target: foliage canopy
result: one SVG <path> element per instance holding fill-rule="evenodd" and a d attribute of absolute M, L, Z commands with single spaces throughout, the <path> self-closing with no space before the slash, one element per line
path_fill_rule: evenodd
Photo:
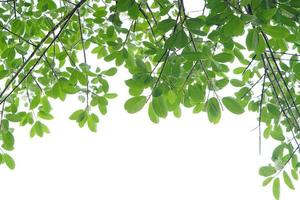
<path fill-rule="evenodd" d="M 259 174 L 266 178 L 263 182 L 264 186 L 272 183 L 273 196 L 279 200 L 281 182 L 285 183 L 290 189 L 294 189 L 293 181 L 298 180 L 300 162 L 298 162 L 299 140 L 300 97 L 299 93 L 300 69 L 299 55 L 300 39 L 300 0 L 203 0 L 203 9 L 195 16 L 185 10 L 184 1 L 156 0 L 149 1 L 141 0 L 58 0 L 27 0 L 21 1 L 5 0 L 0 2 L 0 93 L 1 115 L 0 135 L 1 145 L 0 163 L 5 163 L 11 170 L 16 166 L 8 151 L 14 150 L 13 123 L 31 126 L 30 137 L 41 136 L 50 132 L 44 121 L 55 118 L 51 113 L 51 99 L 65 100 L 67 96 L 78 95 L 84 105 L 70 114 L 70 119 L 76 121 L 80 127 L 87 126 L 91 131 L 96 132 L 100 114 L 105 116 L 109 100 L 118 96 L 109 90 L 109 82 L 107 78 L 116 74 L 119 67 L 126 67 L 132 76 L 125 82 L 132 97 L 123 106 L 128 113 L 135 113 L 147 106 L 150 120 L 155 123 L 173 113 L 176 117 L 180 117 L 182 107 L 192 108 L 194 113 L 206 112 L 210 122 L 215 124 L 220 121 L 222 110 L 226 109 L 235 114 L 242 114 L 246 110 L 258 113 L 259 141 L 263 138 L 276 140 L 278 144 L 271 157 L 272 163 L 260 168 Z M 94 54 L 100 60 L 113 63 L 116 67 L 105 69 L 87 61 L 87 53 Z M 234 88 L 235 92 L 229 96 L 222 93 L 226 88 Z"/>

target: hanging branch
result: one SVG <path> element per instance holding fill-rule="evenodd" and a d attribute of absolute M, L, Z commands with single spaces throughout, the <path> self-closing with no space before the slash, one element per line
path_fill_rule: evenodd
<path fill-rule="evenodd" d="M 265 83 L 267 74 L 267 68 L 265 68 L 263 77 L 263 81 L 261 94 L 259 106 L 259 154 L 261 155 L 262 138 L 261 135 L 262 137 L 261 122 L 262 112 L 262 108 L 264 96 Z"/>
<path fill-rule="evenodd" d="M 264 54 L 261 55 L 261 56 L 263 63 L 265 69 L 269 80 L 272 86 L 273 90 L 274 93 L 277 100 L 278 104 L 286 119 L 291 130 L 293 130 L 293 127 L 297 126 L 297 129 L 300 130 L 299 128 L 299 124 L 298 124 L 296 119 L 295 118 L 293 114 L 292 117 L 295 121 L 295 124 L 292 122 L 291 121 L 289 117 L 287 112 L 284 109 L 280 101 L 280 99 L 275 87 L 274 82 L 271 78 L 268 71 L 270 70 L 273 75 L 275 82 L 277 85 L 277 86 L 282 94 L 285 100 L 285 104 L 286 103 L 288 107 L 289 105 L 287 101 L 286 100 L 285 95 L 286 94 L 282 93 L 282 90 L 274 72 L 272 69 L 272 67 L 269 62 L 267 56 Z M 292 132 L 295 143 L 299 146 L 298 142 L 293 132 Z M 267 64 L 265 63 L 265 59 L 267 60 Z M 292 112 L 291 109 L 290 111 Z M 293 123 L 294 125 L 292 125 Z"/>
<path fill-rule="evenodd" d="M 284 100 L 284 102 L 285 102 L 292 117 L 293 118 L 298 129 L 299 131 L 300 129 L 300 127 L 297 121 L 297 119 L 294 115 L 293 111 L 290 106 L 287 98 L 286 95 L 283 90 L 281 86 L 280 85 L 279 81 L 276 76 L 276 74 L 272 67 L 271 63 L 265 52 L 264 55 L 264 56 L 268 64 L 268 66 L 271 66 L 267 69 L 271 69 L 270 70 L 274 77 L 274 79 Z M 299 119 L 299 116 L 298 117 Z"/>
<path fill-rule="evenodd" d="M 270 45 L 268 39 L 267 35 L 261 30 L 261 33 L 268 48 L 272 59 L 274 64 L 275 64 L 275 67 L 279 75 L 282 80 L 285 87 L 292 101 L 292 103 L 295 107 L 299 118 L 300 116 L 300 112 L 297 107 L 292 95 L 288 86 L 285 80 L 279 67 L 277 63 L 274 55 Z M 268 58 L 267 59 L 268 61 Z"/>
<path fill-rule="evenodd" d="M 250 68 L 257 55 L 255 54 L 252 58 L 251 60 L 245 69 L 243 70 L 242 75 Z"/>
<path fill-rule="evenodd" d="M 198 63 L 199 63 L 202 70 L 203 71 L 208 82 L 209 83 L 211 83 L 211 81 L 206 70 L 202 61 L 203 60 L 200 60 L 195 63 L 197 64 L 193 66 L 190 71 L 186 79 L 185 83 L 186 85 L 187 80 L 192 74 L 194 70 Z M 193 37 L 192 33 L 188 30 L 188 33 L 193 47 L 195 52 L 197 53 L 198 51 L 196 44 Z M 180 0 L 180 4 L 182 8 L 184 17 L 184 22 L 187 16 L 186 15 L 186 14 L 183 0 Z M 217 98 L 221 106 L 222 106 L 221 101 L 216 91 L 216 88 L 215 90 L 213 83 L 212 86 L 213 91 Z"/>
<path fill-rule="evenodd" d="M 81 23 L 80 12 L 81 11 L 77 10 L 78 16 L 78 22 L 80 34 L 82 48 L 84 60 L 84 63 L 87 64 L 87 60 L 86 53 L 85 45 L 83 35 L 82 25 Z M 86 75 L 87 82 L 86 87 L 86 99 L 87 97 L 86 102 L 87 102 L 86 109 L 90 108 L 89 107 L 89 82 L 88 75 Z"/>
<path fill-rule="evenodd" d="M 243 99 L 247 94 L 251 92 L 254 87 L 263 79 L 265 79 L 265 74 L 263 75 L 252 85 L 251 86 L 240 98 L 241 99 Z"/>
<path fill-rule="evenodd" d="M 39 43 L 34 50 L 14 75 L 9 81 L 6 85 L 2 92 L 0 93 L 0 97 L 2 97 L 9 87 L 14 81 L 32 58 L 50 36 L 53 33 L 62 25 L 62 26 L 59 32 L 56 36 L 42 53 L 42 54 L 37 60 L 33 66 L 31 67 L 29 71 L 21 80 L 9 93 L 9 94 L 4 97 L 0 102 L 1 105 L 14 91 L 15 91 L 28 76 L 34 69 L 35 67 L 39 62 L 58 37 L 63 31 L 66 26 L 76 11 L 78 9 L 88 0 L 81 0 L 62 20 L 55 25 Z"/>

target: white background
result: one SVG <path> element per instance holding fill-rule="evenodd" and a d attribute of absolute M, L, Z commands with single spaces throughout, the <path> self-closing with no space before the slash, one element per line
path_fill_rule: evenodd
<path fill-rule="evenodd" d="M 258 129 L 250 131 L 257 127 L 256 114 L 250 113 L 238 116 L 224 112 L 220 123 L 216 126 L 209 123 L 206 114 L 192 114 L 192 110 L 183 110 L 183 115 L 181 119 L 177 119 L 170 115 L 167 119 L 156 125 L 150 122 L 147 115 L 147 108 L 135 115 L 127 114 L 123 108 L 124 101 L 129 97 L 124 82 L 126 71 L 121 69 L 117 76 L 111 80 L 111 90 L 119 94 L 119 98 L 110 102 L 107 116 L 101 117 L 97 133 L 92 133 L 85 129 L 80 129 L 75 122 L 68 120 L 68 116 L 75 110 L 84 107 L 75 98 L 68 98 L 65 103 L 57 101 L 53 104 L 55 120 L 48 123 L 52 133 L 42 138 L 29 139 L 29 128 L 18 128 L 15 133 L 16 139 L 16 150 L 12 153 L 18 166 L 12 172 L 5 167 L 0 166 L 0 200 L 18 200 L 22 199 L 39 200 L 67 199 L 74 200 L 164 200 L 212 200 L 229 199 L 234 200 L 273 199 L 270 185 L 266 189 L 261 186 L 262 179 L 258 174 L 258 168 L 263 164 L 268 164 L 270 155 L 269 149 L 273 147 L 267 141 L 263 141 L 263 156 L 258 156 Z M 284 188 L 282 192 L 282 199 L 294 200 L 299 199 L 299 184 L 296 184 L 296 191 L 292 192 Z M 187 1 L 187 10 L 198 10 L 196 1 Z"/>

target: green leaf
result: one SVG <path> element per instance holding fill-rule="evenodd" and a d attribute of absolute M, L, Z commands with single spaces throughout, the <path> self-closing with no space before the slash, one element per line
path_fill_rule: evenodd
<path fill-rule="evenodd" d="M 80 110 L 74 111 L 69 117 L 70 120 L 76 120 L 80 117 L 79 116 L 85 111 L 81 109 Z"/>
<path fill-rule="evenodd" d="M 81 129 L 83 126 L 84 126 L 88 119 L 88 113 L 85 109 L 79 116 L 76 121 L 77 121 L 78 124 Z"/>
<path fill-rule="evenodd" d="M 97 115 L 93 114 L 92 114 L 90 115 L 89 115 L 87 120 L 88 128 L 93 132 L 97 132 L 97 124 L 99 121 L 99 119 Z"/>
<path fill-rule="evenodd" d="M 180 107 L 177 107 L 173 112 L 173 113 L 176 118 L 180 118 L 181 116 L 181 111 Z"/>
<path fill-rule="evenodd" d="M 175 47 L 180 48 L 181 48 L 185 47 L 188 43 L 188 37 L 184 30 L 181 30 L 177 32 L 175 36 L 176 40 L 175 38 L 175 44 L 174 42 Z"/>
<path fill-rule="evenodd" d="M 233 85 L 235 87 L 242 87 L 246 84 L 242 81 L 237 79 L 231 79 L 230 81 L 231 85 Z"/>
<path fill-rule="evenodd" d="M 259 40 L 257 39 L 259 38 L 256 29 L 253 29 L 249 30 L 247 35 L 246 38 L 246 43 L 248 50 L 255 50 L 257 48 Z"/>
<path fill-rule="evenodd" d="M 285 170 L 283 173 L 283 178 L 285 183 L 290 189 L 295 190 L 294 186 L 289 176 Z"/>
<path fill-rule="evenodd" d="M 266 177 L 268 177 L 276 173 L 276 171 L 275 167 L 274 167 L 270 165 L 268 166 L 264 166 L 259 169 L 259 175 Z"/>
<path fill-rule="evenodd" d="M 114 68 L 111 68 L 102 72 L 101 74 L 103 74 L 107 76 L 114 76 L 117 72 L 117 68 L 113 67 Z"/>
<path fill-rule="evenodd" d="M 235 114 L 240 114 L 244 113 L 244 109 L 236 99 L 232 97 L 224 97 L 222 100 L 222 102 L 227 109 L 231 112 Z"/>
<path fill-rule="evenodd" d="M 296 76 L 297 80 L 300 80 L 300 63 L 298 63 L 294 65 L 293 67 L 293 71 L 295 74 L 295 78 Z"/>
<path fill-rule="evenodd" d="M 276 162 L 280 158 L 283 156 L 283 152 L 285 148 L 285 144 L 284 143 L 279 145 L 273 150 L 272 154 L 272 158 L 271 156 L 272 161 Z M 270 130 L 270 134 L 271 132 L 273 130 Z"/>
<path fill-rule="evenodd" d="M 9 169 L 14 169 L 15 167 L 15 163 L 12 157 L 9 155 L 5 153 L 4 155 L 3 153 L 3 160 L 5 164 L 6 164 Z"/>
<path fill-rule="evenodd" d="M 263 186 L 267 186 L 273 179 L 273 177 L 269 177 L 267 178 L 263 181 L 262 187 Z"/>
<path fill-rule="evenodd" d="M 266 44 L 262 35 L 259 35 L 258 40 L 258 45 L 256 49 L 254 49 L 256 54 L 258 54 L 258 55 L 263 53 L 265 51 L 266 45 Z"/>
<path fill-rule="evenodd" d="M 38 116 L 43 119 L 48 120 L 52 120 L 54 117 L 49 113 L 42 110 L 41 109 L 38 113 Z"/>
<path fill-rule="evenodd" d="M 199 103 L 204 101 L 205 97 L 205 90 L 201 84 L 193 84 L 195 85 L 190 85 L 188 89 L 188 93 L 192 100 L 195 102 Z"/>
<path fill-rule="evenodd" d="M 188 18 L 186 21 L 187 28 L 191 31 L 195 30 L 199 30 L 204 24 L 205 26 L 205 23 L 203 19 L 197 18 Z"/>
<path fill-rule="evenodd" d="M 183 52 L 182 55 L 186 60 L 191 61 L 195 61 L 205 59 L 207 59 L 207 55 L 206 57 L 203 53 L 199 52 Z"/>
<path fill-rule="evenodd" d="M 129 113 L 135 113 L 139 111 L 143 108 L 146 103 L 147 99 L 145 96 L 136 96 L 138 97 L 133 97 L 126 101 L 125 105 L 124 106 L 125 110 Z"/>
<path fill-rule="evenodd" d="M 115 93 L 107 93 L 103 96 L 109 99 L 113 99 L 117 97 L 118 95 Z"/>
<path fill-rule="evenodd" d="M 7 130 L 8 131 L 3 131 L 2 134 L 2 138 L 3 142 L 2 147 L 7 150 L 13 150 L 14 142 L 14 140 L 15 142 L 14 137 L 11 132 Z"/>
<path fill-rule="evenodd" d="M 252 3 L 250 2 L 253 0 L 241 0 L 240 2 L 241 6 L 245 6 Z"/>
<path fill-rule="evenodd" d="M 278 38 L 287 38 L 285 37 L 289 36 L 289 30 L 282 26 L 275 26 L 267 25 L 269 26 L 264 26 L 263 29 L 264 30 L 266 34 L 270 35 L 271 37 Z"/>
<path fill-rule="evenodd" d="M 277 200 L 279 200 L 280 196 L 280 182 L 279 178 L 276 178 L 273 183 L 273 188 L 272 186 L 273 194 L 274 198 Z"/>
<path fill-rule="evenodd" d="M 298 174 L 296 170 L 294 169 L 292 169 L 291 172 L 292 177 L 296 180 L 298 180 L 299 176 L 298 178 Z"/>
<path fill-rule="evenodd" d="M 223 52 L 224 53 L 220 53 L 213 56 L 213 58 L 214 60 L 222 63 L 229 62 L 233 62 L 234 60 L 234 56 L 231 54 Z"/>
<path fill-rule="evenodd" d="M 229 21 L 228 23 L 223 26 L 224 34 L 227 36 L 238 36 L 243 34 L 244 32 L 244 24 L 242 20 L 238 17 L 236 16 L 232 16 Z"/>
<path fill-rule="evenodd" d="M 11 27 L 12 31 L 13 32 L 19 35 L 23 35 L 23 34 L 25 30 L 25 23 L 19 20 L 19 19 L 15 19 L 11 22 L 12 24 L 11 23 L 12 29 Z"/>
<path fill-rule="evenodd" d="M 162 21 L 157 24 L 157 29 L 161 35 L 162 34 L 163 34 L 167 32 L 173 28 L 175 26 L 176 22 L 174 19 L 169 18 L 167 19 L 166 19 Z"/>
<path fill-rule="evenodd" d="M 42 11 L 51 10 L 56 9 L 57 7 L 53 0 L 38 0 L 37 8 Z"/>
<path fill-rule="evenodd" d="M 135 1 L 134 3 L 128 11 L 128 15 L 132 18 L 130 19 L 136 20 L 139 16 L 139 12 L 140 14 L 139 10 L 139 6 Z"/>
<path fill-rule="evenodd" d="M 150 120 L 154 123 L 159 123 L 159 118 L 157 114 L 155 112 L 152 105 L 152 101 L 150 104 L 149 102 L 148 113 Z"/>
<path fill-rule="evenodd" d="M 271 134 L 270 132 L 272 138 L 279 141 L 284 141 L 285 139 L 284 134 L 283 136 L 283 132 L 280 126 L 275 126 L 273 130 L 272 132 L 271 130 Z"/>
<path fill-rule="evenodd" d="M 276 117 L 280 116 L 280 112 L 278 107 L 276 105 L 269 103 L 268 102 L 267 107 L 268 111 L 274 116 Z"/>
<path fill-rule="evenodd" d="M 49 133 L 49 130 L 47 126 L 41 122 L 40 121 L 36 121 L 32 127 L 30 131 L 30 136 L 33 137 L 36 135 L 40 137 L 41 137 L 45 134 L 43 133 Z"/>
<path fill-rule="evenodd" d="M 38 95 L 34 96 L 35 97 L 31 100 L 30 104 L 30 108 L 31 110 L 35 108 L 39 105 L 40 101 L 40 95 Z"/>
<path fill-rule="evenodd" d="M 292 7 L 299 8 L 300 8 L 300 1 L 298 0 L 291 0 L 290 3 L 291 7 L 294 8 Z"/>
<path fill-rule="evenodd" d="M 221 113 L 220 106 L 218 100 L 214 97 L 210 98 L 207 102 L 207 113 L 209 121 L 215 124 L 216 124 L 220 121 L 221 117 Z"/>
<path fill-rule="evenodd" d="M 153 97 L 152 102 L 153 109 L 154 111 L 159 117 L 166 118 L 168 113 L 166 102 L 164 96 L 161 96 L 157 97 Z"/>
<path fill-rule="evenodd" d="M 117 1 L 117 9 L 119 12 L 123 12 L 129 10 L 133 5 L 135 1 L 133 0 L 120 0 L 122 1 Z"/>

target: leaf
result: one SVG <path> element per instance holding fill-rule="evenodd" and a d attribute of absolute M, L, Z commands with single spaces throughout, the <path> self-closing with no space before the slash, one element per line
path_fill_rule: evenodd
<path fill-rule="evenodd" d="M 280 126 L 275 126 L 273 130 L 272 132 L 271 130 L 271 134 L 270 132 L 272 138 L 279 141 L 284 141 L 285 139 L 284 134 L 283 136 L 283 132 Z"/>
<path fill-rule="evenodd" d="M 188 93 L 192 100 L 195 102 L 200 103 L 198 102 L 203 102 L 205 98 L 205 91 L 202 85 L 200 84 L 193 84 L 195 85 L 190 85 L 188 89 Z"/>
<path fill-rule="evenodd" d="M 246 38 L 246 45 L 248 49 L 248 50 L 252 51 L 250 50 L 255 50 L 257 48 L 258 44 L 258 34 L 256 30 L 257 29 L 252 29 L 250 30 L 249 30 L 247 35 Z"/>
<path fill-rule="evenodd" d="M 175 47 L 180 48 L 181 48 L 185 47 L 188 43 L 188 37 L 184 30 L 181 30 L 177 32 L 175 36 L 176 40 L 175 38 Z"/>
<path fill-rule="evenodd" d="M 205 21 L 203 19 L 197 18 L 188 18 L 186 21 L 187 28 L 191 31 L 195 30 L 199 30 L 204 24 L 205 26 Z"/>
<path fill-rule="evenodd" d="M 6 164 L 9 169 L 14 169 L 15 167 L 15 163 L 12 157 L 9 155 L 5 153 L 4 155 L 3 153 L 3 160 L 5 164 Z"/>
<path fill-rule="evenodd" d="M 231 112 L 235 114 L 240 114 L 244 113 L 244 109 L 236 99 L 232 97 L 224 97 L 222 100 L 222 102 L 227 109 Z"/>
<path fill-rule="evenodd" d="M 295 78 L 296 76 L 297 80 L 300 80 L 300 63 L 298 63 L 294 65 L 293 67 L 293 71 L 295 74 Z"/>
<path fill-rule="evenodd" d="M 173 112 L 173 113 L 176 118 L 180 118 L 181 116 L 181 111 L 180 107 L 177 107 Z"/>
<path fill-rule="evenodd" d="M 300 1 L 298 0 L 291 0 L 290 3 L 291 7 L 300 8 Z"/>
<path fill-rule="evenodd" d="M 118 95 L 115 93 L 107 93 L 103 96 L 109 99 L 113 99 L 117 97 Z"/>
<path fill-rule="evenodd" d="M 298 174 L 296 170 L 294 169 L 292 169 L 291 172 L 292 177 L 296 180 L 298 180 Z"/>
<path fill-rule="evenodd" d="M 289 30 L 282 26 L 275 26 L 267 25 L 269 26 L 264 26 L 263 29 L 264 30 L 266 34 L 270 35 L 271 37 L 278 38 L 287 38 L 285 37 L 289 36 Z"/>
<path fill-rule="evenodd" d="M 230 20 L 223 26 L 224 34 L 227 36 L 238 36 L 243 34 L 244 32 L 244 24 L 242 20 L 238 17 L 236 16 L 232 16 Z"/>
<path fill-rule="evenodd" d="M 168 113 L 166 102 L 164 96 L 161 96 L 157 97 L 153 97 L 152 104 L 154 112 L 160 117 L 165 118 L 167 117 Z"/>
<path fill-rule="evenodd" d="M 271 156 L 272 161 L 276 162 L 279 158 L 283 156 L 283 152 L 285 148 L 285 145 L 283 144 L 278 145 L 273 151 L 272 156 L 272 158 Z M 270 132 L 272 131 L 271 129 Z M 269 128 L 271 128 L 270 126 Z"/>
<path fill-rule="evenodd" d="M 117 72 L 117 68 L 113 67 L 114 68 L 111 68 L 102 72 L 101 74 L 103 74 L 107 76 L 114 76 Z"/>
<path fill-rule="evenodd" d="M 207 58 L 203 53 L 199 52 L 183 52 L 182 55 L 186 60 L 191 61 L 195 61 L 204 59 L 208 59 Z"/>
<path fill-rule="evenodd" d="M 262 35 L 259 35 L 258 40 L 258 44 L 256 49 L 255 50 L 256 55 L 257 54 L 261 54 L 265 51 L 266 45 L 266 44 Z"/>
<path fill-rule="evenodd" d="M 174 19 L 169 18 L 167 19 L 166 19 L 162 21 L 157 24 L 157 29 L 161 35 L 162 34 L 163 34 L 167 32 L 173 28 L 175 26 L 176 22 Z"/>
<path fill-rule="evenodd" d="M 57 7 L 53 0 L 39 0 L 37 6 L 38 9 L 42 11 L 51 10 L 56 9 Z"/>
<path fill-rule="evenodd" d="M 139 10 L 139 6 L 135 1 L 134 3 L 128 11 L 128 16 L 129 14 L 130 18 L 136 20 L 139 16 L 139 12 L 140 14 Z"/>
<path fill-rule="evenodd" d="M 276 178 L 273 183 L 273 188 L 272 186 L 273 194 L 274 198 L 277 200 L 279 200 L 280 196 L 280 182 L 279 178 Z"/>
<path fill-rule="evenodd" d="M 221 117 L 221 113 L 220 106 L 218 100 L 214 97 L 210 98 L 207 102 L 207 113 L 209 121 L 215 124 L 216 124 L 220 121 Z"/>
<path fill-rule="evenodd" d="M 119 12 L 123 12 L 129 10 L 133 5 L 135 1 L 133 0 L 120 0 L 122 1 L 117 1 L 117 9 Z"/>
<path fill-rule="evenodd" d="M 268 102 L 267 107 L 268 111 L 275 117 L 279 117 L 280 116 L 280 112 L 278 107 L 276 105 L 269 103 Z"/>
<path fill-rule="evenodd" d="M 49 130 L 47 126 L 39 121 L 36 121 L 32 127 L 30 131 L 30 136 L 33 137 L 36 135 L 40 137 L 41 137 L 45 134 L 43 133 L 49 133 Z"/>
<path fill-rule="evenodd" d="M 225 53 L 220 53 L 213 56 L 213 58 L 214 60 L 222 63 L 229 62 L 233 62 L 234 60 L 234 56 L 231 54 L 227 53 L 223 52 Z"/>
<path fill-rule="evenodd" d="M 285 170 L 283 173 L 283 178 L 285 183 L 290 189 L 295 190 L 294 186 L 289 176 Z"/>
<path fill-rule="evenodd" d="M 36 95 L 31 101 L 30 104 L 30 108 L 31 110 L 35 108 L 39 105 L 40 101 L 40 95 Z"/>
<path fill-rule="evenodd" d="M 48 120 L 52 120 L 54 117 L 49 113 L 41 110 L 38 112 L 38 116 L 43 119 Z"/>
<path fill-rule="evenodd" d="M 268 177 L 276 173 L 276 171 L 275 167 L 274 167 L 270 165 L 268 166 L 264 166 L 259 169 L 259 175 L 266 177 Z"/>
<path fill-rule="evenodd" d="M 147 98 L 144 96 L 136 96 L 138 97 L 133 97 L 126 101 L 126 102 L 124 106 L 125 110 L 129 113 L 135 113 L 139 111 L 143 108 L 146 103 Z"/>
<path fill-rule="evenodd" d="M 152 122 L 155 123 L 159 123 L 159 118 L 155 112 L 152 105 L 152 101 L 150 104 L 149 102 L 148 113 L 149 117 Z"/>
<path fill-rule="evenodd" d="M 273 177 L 269 177 L 267 178 L 263 181 L 262 186 L 267 186 L 273 179 Z"/>
<path fill-rule="evenodd" d="M 15 142 L 14 137 L 11 132 L 7 130 L 8 131 L 3 131 L 2 134 L 2 138 L 3 142 L 2 147 L 7 150 L 13 150 L 14 142 Z"/>
<path fill-rule="evenodd" d="M 74 111 L 69 117 L 70 120 L 76 120 L 80 117 L 79 116 L 85 111 L 81 109 L 80 110 Z"/>
<path fill-rule="evenodd" d="M 241 0 L 240 2 L 241 6 L 246 6 L 247 4 L 251 4 L 251 1 L 253 0 Z"/>
<path fill-rule="evenodd" d="M 97 132 L 97 123 L 99 122 L 99 118 L 96 116 L 98 115 L 92 114 L 88 116 L 87 125 L 88 123 L 88 128 L 93 132 Z"/>
<path fill-rule="evenodd" d="M 235 87 L 242 87 L 246 84 L 242 81 L 237 79 L 231 79 L 230 81 L 231 85 L 233 85 Z"/>
<path fill-rule="evenodd" d="M 80 114 L 77 119 L 78 120 L 76 120 L 80 128 L 82 128 L 84 126 L 88 119 L 88 111 L 85 110 L 81 113 Z"/>

